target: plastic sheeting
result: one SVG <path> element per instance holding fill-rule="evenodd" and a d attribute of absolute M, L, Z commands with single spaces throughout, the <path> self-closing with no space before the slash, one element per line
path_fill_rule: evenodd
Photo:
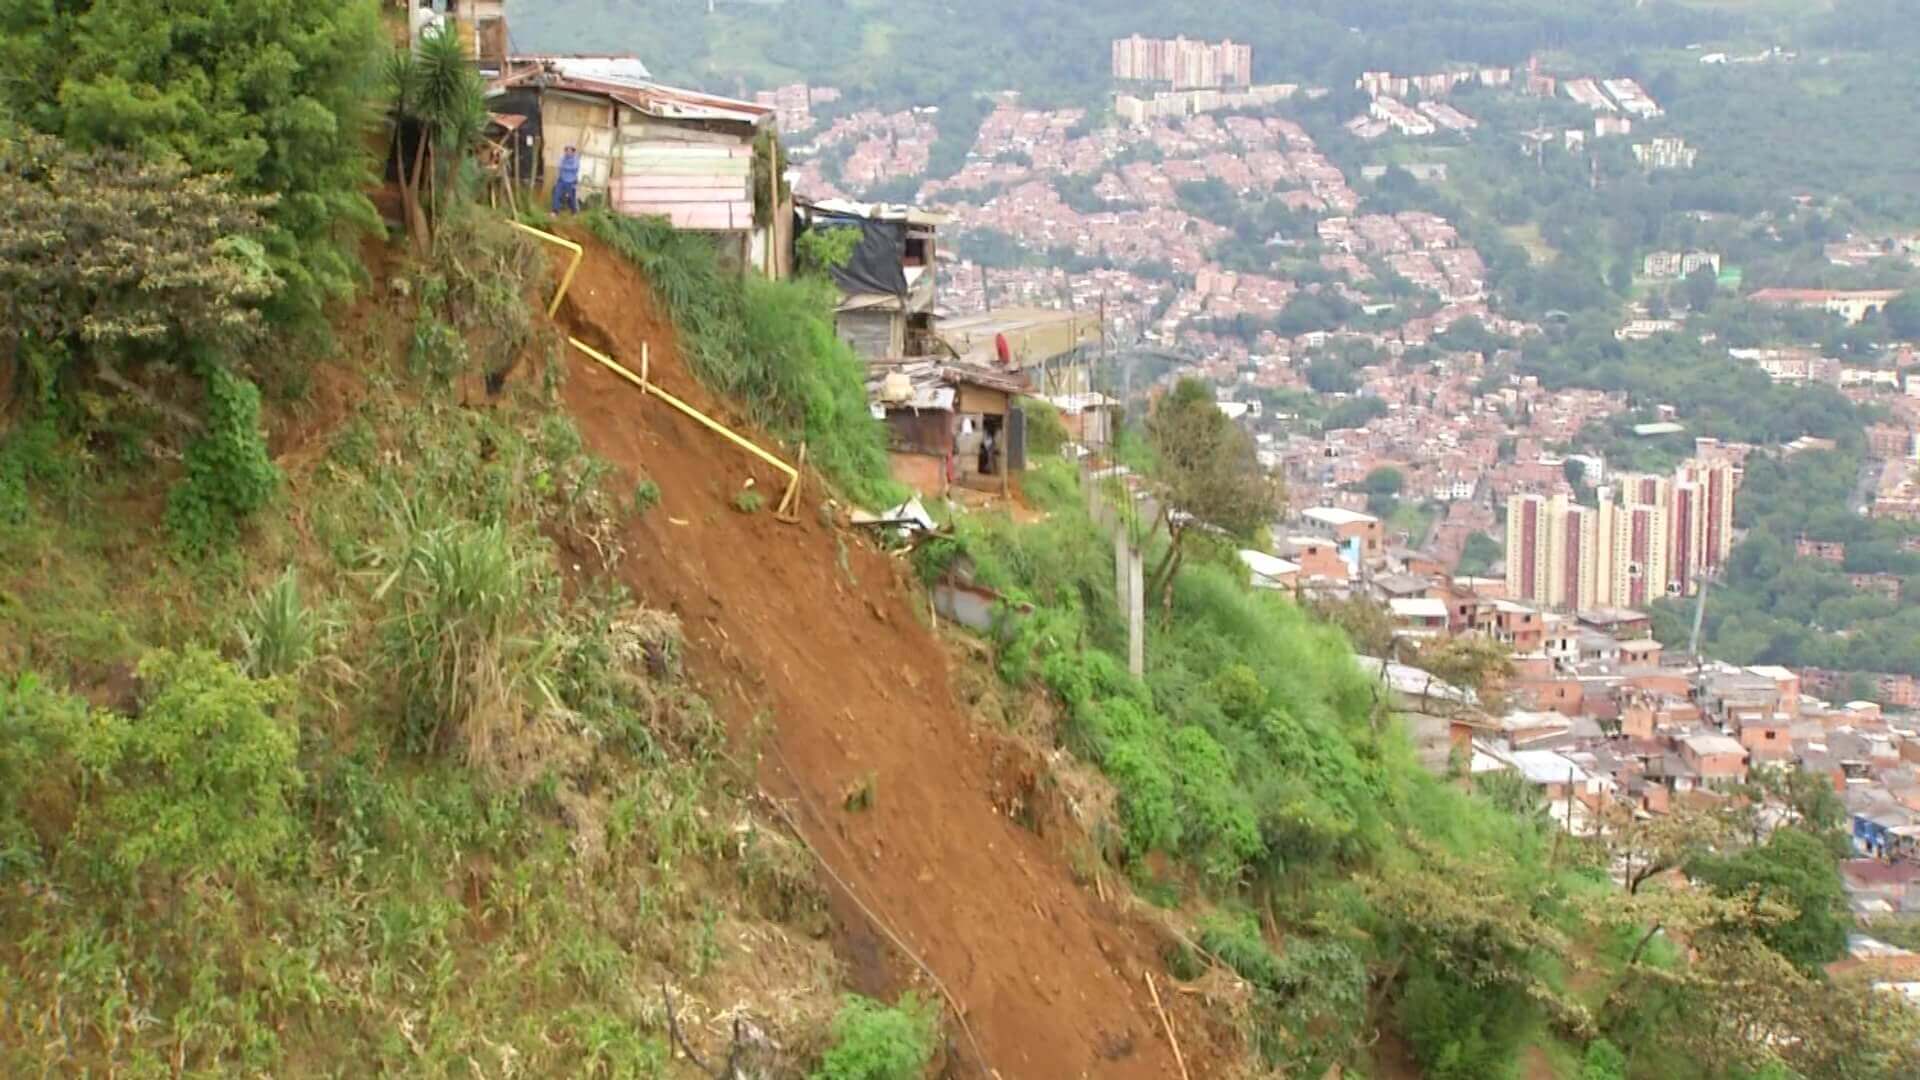
<path fill-rule="evenodd" d="M 801 223 L 804 228 L 819 229 L 858 228 L 862 234 L 846 264 L 833 270 L 831 276 L 842 292 L 850 295 L 876 294 L 900 297 L 904 302 L 909 290 L 904 265 L 906 247 L 907 225 L 904 221 L 885 221 L 821 214 L 816 214 L 811 224 Z"/>

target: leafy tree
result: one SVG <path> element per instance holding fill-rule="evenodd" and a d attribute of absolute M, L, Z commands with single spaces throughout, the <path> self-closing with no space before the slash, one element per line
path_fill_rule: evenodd
<path fill-rule="evenodd" d="M 1862 985 L 1806 973 L 1750 934 L 1708 932 L 1692 938 L 1687 963 L 1669 968 L 1646 965 L 1634 966 L 1609 997 L 1606 1008 L 1610 1032 L 1660 1058 L 1690 1061 L 1708 1076 L 1800 1076 L 1895 1080 L 1920 1071 L 1920 1016 L 1896 996 Z"/>
<path fill-rule="evenodd" d="M 1420 649 L 1413 659 L 1414 665 L 1455 686 L 1471 689 L 1481 694 L 1499 687 L 1513 672 L 1510 649 L 1490 639 L 1477 636 L 1465 636 L 1451 639 Z"/>
<path fill-rule="evenodd" d="M 404 154 L 398 154 L 400 183 L 408 214 L 409 230 L 417 246 L 424 245 L 429 222 L 421 203 L 422 182 L 431 182 L 429 197 L 436 211 L 456 179 L 456 171 L 466 152 L 477 142 L 486 125 L 485 90 L 461 34 L 446 32 L 425 35 L 416 49 L 398 48 L 390 55 L 385 72 L 394 101 L 396 149 L 402 147 L 401 136 L 410 127 L 418 133 L 409 169 Z"/>
<path fill-rule="evenodd" d="M 1157 403 L 1148 422 L 1149 437 L 1158 462 L 1156 477 L 1163 487 L 1158 526 L 1166 529 L 1169 547 L 1152 574 L 1151 589 L 1164 597 L 1164 605 L 1171 606 L 1171 585 L 1185 558 L 1187 541 L 1195 529 L 1217 529 L 1244 542 L 1273 518 L 1280 501 L 1280 487 L 1257 462 L 1253 441 L 1218 409 L 1211 389 L 1200 380 L 1184 379 Z"/>
<path fill-rule="evenodd" d="M 1393 627 L 1391 616 L 1385 607 L 1365 597 L 1357 596 L 1344 600 L 1325 599 L 1317 602 L 1316 609 L 1321 618 L 1338 627 L 1345 632 L 1354 650 L 1363 654 L 1381 657 L 1387 656 L 1392 645 Z"/>
<path fill-rule="evenodd" d="M 1705 311 L 1711 304 L 1717 292 L 1718 284 L 1717 275 L 1710 266 L 1701 266 L 1685 277 L 1682 286 L 1683 295 L 1687 306 L 1691 311 L 1700 312 Z"/>
<path fill-rule="evenodd" d="M 181 164 L 152 164 L 118 150 L 75 151 L 52 137 L 27 134 L 0 142 L 0 203 L 9 209 L 0 219 L 0 345 L 21 351 L 43 394 L 57 396 L 90 379 L 170 414 L 184 427 L 199 428 L 199 422 L 123 372 L 123 361 L 179 360 L 192 349 L 232 349 L 253 341 L 261 324 L 255 307 L 276 285 L 257 240 L 269 200 L 232 195 L 222 177 L 190 175 Z"/>
<path fill-rule="evenodd" d="M 377 224 L 362 189 L 369 177 L 364 135 L 370 77 L 378 56 L 379 27 L 374 0 L 298 4 L 275 0 L 194 0 L 181 4 L 156 4 L 139 0 L 21 0 L 0 7 L 0 103 L 34 129 L 63 136 L 79 149 L 126 149 L 151 160 L 178 159 L 193 174 L 227 173 L 238 193 L 275 195 L 264 240 L 266 257 L 279 281 L 272 312 L 279 317 L 316 316 L 325 297 L 349 292 L 358 272 L 350 226 Z"/>
<path fill-rule="evenodd" d="M 1920 289 L 1911 288 L 1904 291 L 1887 304 L 1883 313 L 1889 331 L 1898 338 L 1909 340 L 1920 340 Z"/>
<path fill-rule="evenodd" d="M 1763 846 L 1748 848 L 1730 856 L 1703 856 L 1688 864 L 1687 871 L 1724 897 L 1750 893 L 1793 910 L 1795 916 L 1761 932 L 1761 938 L 1788 961 L 1811 973 L 1839 956 L 1844 949 L 1849 922 L 1846 916 L 1845 897 L 1830 847 L 1817 837 L 1797 826 L 1777 829 Z"/>
<path fill-rule="evenodd" d="M 1490 536 L 1483 532 L 1475 532 L 1468 536 L 1463 546 L 1460 560 L 1456 568 L 1457 573 L 1468 576 L 1484 576 L 1504 554 L 1502 546 Z"/>
<path fill-rule="evenodd" d="M 1362 428 L 1373 419 L 1386 414 L 1389 410 L 1387 403 L 1377 396 L 1368 394 L 1353 397 L 1341 402 L 1328 411 L 1321 425 L 1324 431 Z"/>
<path fill-rule="evenodd" d="M 1404 486 L 1404 475 L 1397 469 L 1387 466 L 1382 466 L 1371 471 L 1362 481 L 1361 488 L 1367 495 L 1368 512 L 1383 517 L 1391 516 L 1397 504 L 1397 497 Z"/>
<path fill-rule="evenodd" d="M 1629 895 L 1635 895 L 1649 881 L 1729 842 L 1734 834 L 1729 815 L 1716 808 L 1694 809 L 1682 806 L 1664 814 L 1642 819 L 1636 815 L 1627 815 L 1610 830 L 1614 858 L 1623 866 L 1624 882 Z"/>
<path fill-rule="evenodd" d="M 1368 494 L 1398 495 L 1404 489 L 1405 477 L 1400 470 L 1391 466 L 1381 466 L 1372 470 L 1362 479 L 1361 490 Z"/>

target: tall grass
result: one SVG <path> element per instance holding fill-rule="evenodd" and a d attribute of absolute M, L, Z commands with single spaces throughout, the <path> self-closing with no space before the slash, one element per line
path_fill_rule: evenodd
<path fill-rule="evenodd" d="M 304 599 L 296 571 L 290 566 L 275 582 L 255 597 L 237 627 L 243 669 L 257 677 L 287 674 L 295 671 L 313 658 L 329 625 Z"/>
<path fill-rule="evenodd" d="M 588 228 L 645 273 L 680 332 L 682 350 L 697 377 L 711 389 L 741 404 L 755 423 L 785 439 L 805 442 L 813 466 L 856 501 L 879 506 L 899 498 L 903 491 L 890 479 L 884 428 L 868 411 L 864 365 L 834 333 L 832 287 L 814 279 L 775 282 L 723 270 L 712 243 L 697 235 L 677 231 L 661 220 L 622 217 L 601 212 L 587 215 Z"/>
<path fill-rule="evenodd" d="M 491 768 L 498 763 L 500 741 L 520 733 L 528 710 L 539 705 L 527 698 L 530 690 L 550 699 L 544 672 L 556 649 L 556 639 L 543 627 L 542 576 L 536 553 L 500 524 L 480 525 L 456 521 L 432 526 L 411 536 L 379 592 L 390 598 L 384 637 L 405 694 L 406 733 L 418 749 L 454 741 L 463 747 L 470 764 Z"/>

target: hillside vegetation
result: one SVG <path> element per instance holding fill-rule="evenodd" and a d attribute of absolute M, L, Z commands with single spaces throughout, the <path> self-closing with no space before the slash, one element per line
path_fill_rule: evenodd
<path fill-rule="evenodd" d="M 5 1075 L 666 1075 L 675 1043 L 770 1074 L 878 1079 L 915 1071 L 934 1051 L 927 1011 L 841 998 L 812 856 L 770 821 L 710 709 L 682 672 L 680 625 L 620 590 L 621 525 L 653 505 L 646 489 L 616 487 L 557 405 L 559 341 L 533 302 L 550 280 L 534 244 L 469 204 L 458 124 L 446 126 L 429 239 L 418 258 L 372 234 L 364 119 L 381 89 L 372 3 L 305 8 L 231 0 L 192 19 L 114 4 L 9 7 L 0 46 L 47 77 L 5 83 L 25 127 L 0 126 L 0 544 L 0 1057 Z M 479 99 L 471 66 L 442 64 L 454 106 Z M 125 37 L 164 28 L 168 50 L 124 55 Z"/>
<path fill-rule="evenodd" d="M 384 58 L 372 0 L 298 9 L 271 0 L 210 0 L 191 13 L 113 2 L 11 5 L 0 15 L 0 1071 L 9 1075 L 732 1075 L 898 1080 L 920 1075 L 973 1036 L 967 1014 L 1020 1017 L 1059 1004 L 1040 999 L 1038 968 L 1061 956 L 993 954 L 1013 926 L 1087 970 L 1066 974 L 1120 1000 L 1099 1016 L 1130 1014 L 1134 921 L 1107 920 L 1107 871 L 1154 907 L 1173 1013 L 1237 1038 L 1203 1059 L 1227 1070 L 1322 1076 L 1332 1066 L 1446 1078 L 1516 1075 L 1544 1059 L 1558 1075 L 1608 1077 L 1898 1077 L 1920 1072 L 1920 1020 L 1890 997 L 1828 977 L 1845 935 L 1832 792 L 1787 783 L 1788 821 L 1766 840 L 1743 804 L 1654 824 L 1625 822 L 1608 839 L 1564 835 L 1530 787 L 1484 784 L 1476 795 L 1420 769 L 1383 690 L 1363 676 L 1341 631 L 1285 598 L 1250 589 L 1232 551 L 1260 527 L 1237 500 L 1272 497 L 1203 387 L 1173 393 L 1128 446 L 1168 506 L 1208 502 L 1220 522 L 1142 531 L 1156 570 L 1144 677 L 1128 675 L 1111 544 L 1067 460 L 1037 453 L 1026 495 L 1046 518 L 980 513 L 914 553 L 926 581 L 961 566 L 1010 600 L 977 647 L 999 685 L 972 684 L 973 704 L 1017 699 L 1009 731 L 919 728 L 963 716 L 936 648 L 883 671 L 849 652 L 932 638 L 911 616 L 925 601 L 889 576 L 899 565 L 837 532 L 834 503 L 814 498 L 785 565 L 740 551 L 672 552 L 664 573 L 709 564 L 729 582 L 680 581 L 698 631 L 621 585 L 658 552 L 633 548 L 664 510 L 658 482 L 591 454 L 561 335 L 541 306 L 550 286 L 536 243 L 473 201 L 478 79 L 456 45 Z M 896 495 L 858 365 L 833 334 L 821 283 L 723 280 L 698 242 L 657 225 L 590 217 L 599 238 L 648 280 L 600 304 L 639 311 L 657 300 L 705 393 L 789 446 L 843 499 Z M 966 790 L 946 804 L 953 820 L 870 782 L 847 789 L 818 836 L 970 830 L 910 849 L 947 861 L 904 869 L 857 851 L 898 897 L 944 901 L 915 912 L 985 994 L 958 1013 L 842 995 L 845 963 L 880 965 L 870 940 L 834 953 L 820 866 L 753 759 L 768 725 L 808 726 L 827 765 L 791 779 L 819 790 L 866 740 L 934 753 L 912 763 L 950 784 L 987 781 L 982 744 L 1034 749 L 1026 791 L 1080 786 L 1088 850 L 1074 852 L 1100 907 L 1068 886 L 1058 840 L 1024 833 L 998 792 Z M 430 140 L 421 173 L 403 179 L 404 234 L 387 235 L 366 214 L 369 103 L 392 104 Z M 815 598 L 817 628 L 754 616 L 761 666 L 725 652 L 697 672 L 691 641 L 725 635 L 726 605 L 772 607 L 785 594 Z M 1143 1074 L 1164 1050 L 1152 1029 L 1043 1033 Z M 685 535 L 758 539 L 758 491 L 668 525 Z M 780 702 L 734 729 L 706 698 Z M 819 694 L 753 697 L 802 677 L 853 679 Z M 987 870 L 1031 882 L 1006 911 Z M 1478 5 L 1443 5 L 1431 17 L 1463 30 Z M 903 48 L 906 34 L 868 35 L 870 49 Z M 644 448 L 644 424 L 605 423 Z"/>
<path fill-rule="evenodd" d="M 982 90 L 1019 89 L 1041 100 L 1100 105 L 1108 84 L 1109 40 L 1135 33 L 1251 42 L 1258 80 L 1346 84 L 1363 69 L 1434 70 L 1454 60 L 1518 63 L 1531 51 L 1577 41 L 1603 51 L 1716 37 L 1733 21 L 1729 13 L 1606 0 L 1546 4 L 1512 0 L 1324 0 L 1227 8 L 1184 0 L 1168 3 L 1040 4 L 987 0 L 964 11 L 930 0 L 906 0 L 884 6 L 855 0 L 783 0 L 777 3 L 721 3 L 712 10 L 685 0 L 556 0 L 515 19 L 516 35 L 529 48 L 564 50 L 616 45 L 637 52 L 660 77 L 731 87 L 764 87 L 795 78 L 879 95 L 894 102 L 956 104 Z"/>

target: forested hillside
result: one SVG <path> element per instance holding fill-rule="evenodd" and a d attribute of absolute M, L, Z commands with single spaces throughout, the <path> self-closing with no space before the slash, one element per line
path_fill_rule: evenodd
<path fill-rule="evenodd" d="M 1108 41 L 1134 33 L 1248 41 L 1255 48 L 1255 80 L 1345 84 L 1363 69 L 1430 70 L 1459 59 L 1514 64 L 1533 50 L 1578 43 L 1596 51 L 1679 44 L 1724 33 L 1734 16 L 1667 3 L 1638 5 L 1620 0 L 1577 0 L 1552 4 L 1515 0 L 1306 0 L 1296 3 L 1226 7 L 1183 0 L 1167 3 L 1036 4 L 997 0 L 962 7 L 932 0 L 880 4 L 857 0 L 784 0 L 774 3 L 720 3 L 709 13 L 703 0 L 554 0 L 515 20 L 516 42 L 527 49 L 620 48 L 638 53 L 659 75 L 721 86 L 764 86 L 799 78 L 915 103 L 952 103 L 983 89 L 1021 89 L 1041 102 L 1099 103 L 1108 84 Z"/>

